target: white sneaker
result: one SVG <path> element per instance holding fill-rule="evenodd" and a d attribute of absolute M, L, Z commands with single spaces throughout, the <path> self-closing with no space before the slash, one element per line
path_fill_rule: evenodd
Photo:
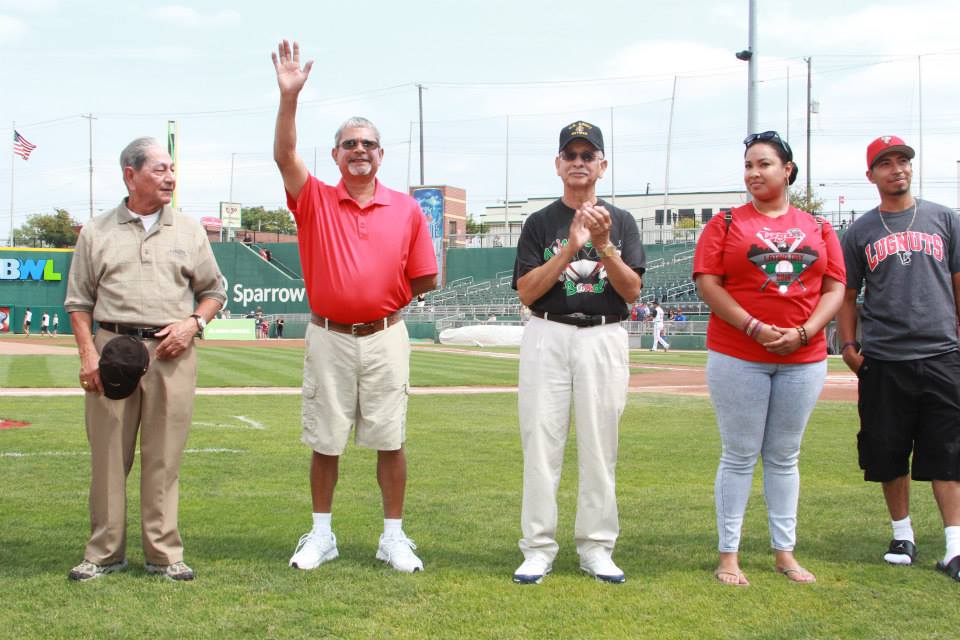
<path fill-rule="evenodd" d="M 375 558 L 385 562 L 398 571 L 412 573 L 424 570 L 423 562 L 412 551 L 417 548 L 413 541 L 401 532 L 397 534 L 381 534 L 378 548 Z"/>
<path fill-rule="evenodd" d="M 524 561 L 513 574 L 513 582 L 520 584 L 540 584 L 545 576 L 551 572 L 552 568 L 551 563 L 542 558 L 534 557 Z"/>
<path fill-rule="evenodd" d="M 616 566 L 607 552 L 601 549 L 596 549 L 586 553 L 580 557 L 580 569 L 601 581 L 618 584 L 625 582 L 625 576 L 622 570 Z"/>
<path fill-rule="evenodd" d="M 300 538 L 294 553 L 289 562 L 289 566 L 303 570 L 315 569 L 322 563 L 336 559 L 339 555 L 336 543 L 336 537 L 332 532 L 328 534 L 319 533 L 312 530 Z"/>

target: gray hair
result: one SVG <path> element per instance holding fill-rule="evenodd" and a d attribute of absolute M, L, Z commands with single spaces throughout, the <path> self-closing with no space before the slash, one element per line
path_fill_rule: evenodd
<path fill-rule="evenodd" d="M 354 116 L 349 118 L 340 125 L 335 134 L 335 146 L 339 146 L 343 131 L 352 128 L 366 128 L 370 129 L 374 132 L 376 140 L 379 145 L 380 139 L 380 133 L 375 124 L 366 118 L 358 116 Z"/>
<path fill-rule="evenodd" d="M 128 166 L 132 167 L 135 171 L 139 171 L 143 166 L 147 157 L 147 150 L 153 148 L 162 148 L 156 139 L 151 137 L 142 137 L 134 140 L 127 145 L 120 154 L 120 165 L 122 169 Z"/>

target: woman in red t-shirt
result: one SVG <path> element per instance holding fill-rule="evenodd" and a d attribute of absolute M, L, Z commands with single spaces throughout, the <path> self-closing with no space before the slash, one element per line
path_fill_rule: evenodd
<path fill-rule="evenodd" d="M 738 554 L 742 524 L 758 456 L 763 460 L 764 491 L 776 570 L 795 582 L 814 582 L 816 577 L 797 563 L 794 553 L 799 486 L 798 457 L 804 429 L 826 378 L 826 344 L 823 329 L 839 310 L 844 290 L 845 272 L 841 248 L 830 224 L 790 205 L 787 191 L 798 175 L 790 147 L 776 132 L 768 131 L 745 138 L 744 181 L 753 201 L 712 219 L 705 227 L 696 247 L 693 275 L 701 296 L 712 308 L 707 334 L 707 379 L 721 437 L 722 449 L 715 485 L 720 559 L 715 575 L 723 584 L 748 585 L 739 565 Z"/>

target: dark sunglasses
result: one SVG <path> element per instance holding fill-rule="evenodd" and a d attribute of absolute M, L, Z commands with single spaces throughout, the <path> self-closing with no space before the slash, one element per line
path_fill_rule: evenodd
<path fill-rule="evenodd" d="M 793 157 L 792 150 L 788 143 L 780 137 L 780 135 L 775 131 L 772 130 L 759 133 L 754 133 L 747 136 L 742 143 L 748 148 L 758 142 L 771 142 L 780 146 L 787 154 L 790 161 Z"/>
<path fill-rule="evenodd" d="M 380 146 L 378 141 L 365 139 L 349 139 L 340 141 L 340 147 L 345 150 L 355 150 L 360 144 L 366 151 L 375 150 Z"/>
<path fill-rule="evenodd" d="M 573 162 L 579 157 L 585 163 L 593 162 L 599 155 L 599 153 L 594 151 L 586 151 L 578 152 L 567 150 L 563 150 L 560 155 L 566 162 Z"/>

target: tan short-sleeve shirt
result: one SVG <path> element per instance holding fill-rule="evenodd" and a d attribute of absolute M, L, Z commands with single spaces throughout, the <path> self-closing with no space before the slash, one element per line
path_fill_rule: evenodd
<path fill-rule="evenodd" d="M 139 217 L 129 212 L 124 201 L 119 206 L 92 219 L 81 229 L 70 270 L 64 307 L 68 312 L 81 311 L 91 312 L 94 320 L 141 326 L 164 326 L 191 316 L 199 300 L 211 298 L 223 304 L 226 297 L 220 272 L 205 232 L 196 220 L 175 212 L 169 205 L 164 207 L 157 222 L 147 233 Z"/>

